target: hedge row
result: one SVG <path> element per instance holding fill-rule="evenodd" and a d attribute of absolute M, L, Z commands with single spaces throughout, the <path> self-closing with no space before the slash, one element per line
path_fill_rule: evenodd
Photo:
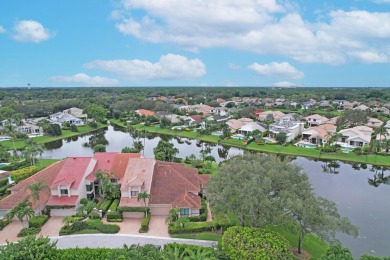
<path fill-rule="evenodd" d="M 72 224 L 67 226 L 63 226 L 60 230 L 59 235 L 70 235 L 77 232 L 87 229 L 92 230 L 97 230 L 102 233 L 109 233 L 111 234 L 118 233 L 120 228 L 118 225 L 110 224 L 103 224 L 101 220 L 88 220 L 86 221 L 78 221 Z"/>
<path fill-rule="evenodd" d="M 34 227 L 30 227 L 28 228 L 24 228 L 18 233 L 17 237 L 23 237 L 27 236 L 34 235 L 38 234 L 41 230 L 41 228 Z"/>
<path fill-rule="evenodd" d="M 41 228 L 47 221 L 49 217 L 47 216 L 49 215 L 42 215 L 40 216 L 36 216 L 32 217 L 29 221 L 29 227 L 32 228 Z"/>
<path fill-rule="evenodd" d="M 216 223 L 213 221 L 209 221 L 211 222 L 191 222 L 185 223 L 183 227 L 176 227 L 173 225 L 169 225 L 168 228 L 168 232 L 171 234 L 186 233 L 199 232 L 212 231 L 216 229 L 217 227 Z"/>
<path fill-rule="evenodd" d="M 145 207 L 118 207 L 117 209 L 118 211 L 123 213 L 124 212 L 145 212 Z M 150 212 L 150 208 L 148 206 L 146 209 L 148 213 Z"/>
<path fill-rule="evenodd" d="M 0 167 L 0 170 L 7 171 L 13 171 L 18 170 L 25 167 L 29 166 L 31 164 L 28 161 L 24 160 L 25 161 L 13 163 L 3 166 Z"/>
<path fill-rule="evenodd" d="M 107 221 L 110 222 L 122 222 L 123 220 L 123 216 L 121 212 L 115 211 L 111 211 L 106 214 Z"/>
<path fill-rule="evenodd" d="M 92 211 L 94 212 L 92 212 L 88 215 L 88 219 L 89 218 L 94 220 L 95 219 L 101 219 L 100 215 L 96 212 Z"/>
<path fill-rule="evenodd" d="M 144 233 L 148 232 L 149 228 L 149 223 L 151 218 L 151 214 L 146 215 L 142 218 L 141 223 L 141 228 L 139 229 L 139 233 Z"/>
<path fill-rule="evenodd" d="M 100 201 L 97 205 L 97 207 L 99 210 L 106 211 L 108 210 L 113 201 L 110 199 L 104 199 Z"/>
<path fill-rule="evenodd" d="M 109 208 L 109 210 L 114 211 L 116 211 L 120 202 L 120 201 L 119 199 L 115 199 L 112 203 Z"/>
<path fill-rule="evenodd" d="M 11 179 L 17 183 L 31 176 L 37 172 L 38 172 L 38 168 L 35 166 L 28 166 L 30 167 L 21 168 L 23 169 L 16 170 L 11 173 Z"/>
<path fill-rule="evenodd" d="M 6 185 L 0 188 L 0 195 L 2 195 L 6 193 L 8 188 L 9 188 L 13 185 L 11 184 L 7 184 L 9 185 Z"/>

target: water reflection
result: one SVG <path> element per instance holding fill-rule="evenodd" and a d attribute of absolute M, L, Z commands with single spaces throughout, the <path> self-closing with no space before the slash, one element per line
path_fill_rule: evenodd
<path fill-rule="evenodd" d="M 321 166 L 324 173 L 339 174 L 340 163 L 337 161 L 327 161 L 329 162 L 324 162 L 326 163 L 321 165 Z"/>
<path fill-rule="evenodd" d="M 44 148 L 48 150 L 52 150 L 61 148 L 63 145 L 63 140 L 57 140 L 47 143 L 44 144 Z"/>
<path fill-rule="evenodd" d="M 390 173 L 389 175 L 385 175 L 384 170 L 385 172 L 385 168 L 380 166 L 371 166 L 370 171 L 375 173 L 374 174 L 371 178 L 368 178 L 368 182 L 371 186 L 378 187 L 382 184 L 386 184 L 389 185 L 390 183 Z"/>
<path fill-rule="evenodd" d="M 109 143 L 105 136 L 105 131 L 97 131 L 92 134 L 92 135 L 88 137 L 88 141 L 83 143 L 83 146 L 86 147 L 90 147 L 92 148 L 99 144 L 107 146 Z"/>

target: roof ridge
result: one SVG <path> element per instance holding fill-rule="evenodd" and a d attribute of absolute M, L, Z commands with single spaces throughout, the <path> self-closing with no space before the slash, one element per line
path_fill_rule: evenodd
<path fill-rule="evenodd" d="M 176 174 L 177 174 L 188 183 L 192 186 L 195 187 L 196 190 L 198 188 L 186 178 L 183 176 L 181 176 L 183 175 L 171 166 L 173 165 L 167 165 L 176 172 Z M 198 177 L 197 179 L 199 180 Z"/>

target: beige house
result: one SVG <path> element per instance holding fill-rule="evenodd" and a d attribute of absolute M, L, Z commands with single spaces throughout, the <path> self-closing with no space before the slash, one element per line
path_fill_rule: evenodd
<path fill-rule="evenodd" d="M 306 117 L 305 118 L 309 127 L 321 125 L 326 123 L 330 120 L 329 119 L 325 117 L 318 114 L 314 114 Z"/>
<path fill-rule="evenodd" d="M 256 119 L 263 121 L 267 120 L 267 116 L 269 115 L 273 115 L 272 116 L 276 122 L 278 120 L 285 115 L 283 112 L 277 111 L 265 111 L 263 112 L 262 112 L 258 114 L 258 118 Z"/>
<path fill-rule="evenodd" d="M 342 135 L 338 140 L 338 142 L 342 145 L 344 144 L 353 147 L 361 147 L 365 145 L 368 145 L 371 141 L 371 135 L 373 131 L 371 128 L 363 126 L 359 126 L 351 128 L 347 129 L 344 129 L 338 132 Z"/>
<path fill-rule="evenodd" d="M 322 145 L 328 142 L 329 138 L 336 132 L 336 126 L 329 124 L 322 124 L 322 125 L 311 127 L 307 129 L 302 132 L 302 141 L 307 142 L 314 144 Z"/>

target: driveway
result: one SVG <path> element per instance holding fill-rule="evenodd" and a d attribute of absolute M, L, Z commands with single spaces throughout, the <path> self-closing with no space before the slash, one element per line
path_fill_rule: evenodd
<path fill-rule="evenodd" d="M 170 236 L 168 232 L 168 225 L 164 222 L 166 221 L 166 217 L 164 216 L 153 216 L 152 214 L 152 216 L 149 223 L 149 230 L 147 234 L 149 236 L 166 237 L 170 237 Z"/>
<path fill-rule="evenodd" d="M 19 240 L 20 238 L 17 237 L 17 235 L 23 227 L 20 221 L 13 220 L 12 222 L 7 225 L 4 229 L 0 231 L 0 244 L 5 244 L 7 240 L 10 242 L 14 242 Z M 25 225 L 23 226 L 27 226 L 27 222 L 23 224 Z"/>
<path fill-rule="evenodd" d="M 46 223 L 42 226 L 41 231 L 38 235 L 39 236 L 44 236 L 44 237 L 48 236 L 50 237 L 59 235 L 60 228 L 63 226 L 62 217 L 50 217 Z"/>
<path fill-rule="evenodd" d="M 119 234 L 139 234 L 139 232 L 138 232 L 141 226 L 141 219 L 138 219 L 124 218 L 122 222 L 107 222 L 105 218 L 101 220 L 104 222 L 102 223 L 109 224 L 114 224 L 119 226 L 120 228 Z"/>

